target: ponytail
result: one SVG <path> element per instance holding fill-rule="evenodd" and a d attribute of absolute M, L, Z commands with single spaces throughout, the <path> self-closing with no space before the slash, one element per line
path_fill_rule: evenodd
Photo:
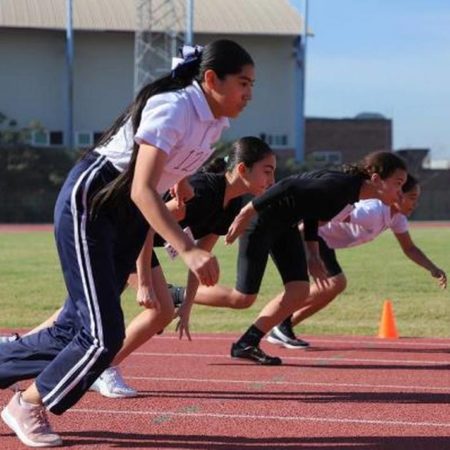
<path fill-rule="evenodd" d="M 224 174 L 227 170 L 227 157 L 218 157 L 208 162 L 201 168 L 201 172 L 208 173 Z"/>
<path fill-rule="evenodd" d="M 373 174 L 376 173 L 383 179 L 385 179 L 392 175 L 398 169 L 407 171 L 406 164 L 402 158 L 392 152 L 384 151 L 376 151 L 367 155 L 360 161 L 355 164 L 344 165 L 343 168 L 344 172 L 360 176 L 365 179 L 370 179 Z"/>

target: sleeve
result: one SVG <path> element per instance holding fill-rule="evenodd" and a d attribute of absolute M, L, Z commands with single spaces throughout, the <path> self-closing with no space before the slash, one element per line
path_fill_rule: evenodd
<path fill-rule="evenodd" d="M 406 233 L 409 229 L 407 217 L 402 214 L 398 213 L 394 215 L 390 229 L 396 234 L 399 234 Z"/>
<path fill-rule="evenodd" d="M 142 112 L 141 120 L 137 131 L 135 135 L 135 141 L 139 144 L 144 142 L 154 146 L 162 150 L 168 154 L 176 144 L 183 138 L 187 125 L 187 121 L 186 108 L 180 99 L 173 93 L 168 93 L 154 96 L 149 99 Z"/>
<path fill-rule="evenodd" d="M 305 219 L 303 220 L 304 228 L 304 237 L 305 241 L 317 241 L 318 239 L 318 220 L 314 219 Z"/>
<path fill-rule="evenodd" d="M 350 223 L 360 226 L 365 229 L 372 229 L 375 223 L 380 220 L 383 216 L 383 205 L 381 201 L 375 200 L 368 200 L 366 201 L 361 201 L 356 203 L 355 206 L 350 215 Z"/>
<path fill-rule="evenodd" d="M 207 182 L 194 177 L 190 180 L 194 190 L 194 197 L 187 202 L 186 203 L 186 213 L 183 222 L 190 226 L 193 226 L 206 223 L 211 214 L 216 210 L 217 198 L 213 189 L 211 189 Z"/>
<path fill-rule="evenodd" d="M 244 203 L 242 198 L 236 198 L 230 201 L 233 203 L 228 206 L 228 211 L 222 215 L 221 220 L 214 224 L 211 230 L 211 233 L 221 236 L 226 235 L 230 226 L 235 218 L 242 208 Z"/>
<path fill-rule="evenodd" d="M 259 212 L 268 207 L 272 205 L 277 203 L 288 195 L 295 184 L 296 178 L 292 177 L 287 178 L 283 179 L 270 188 L 263 194 L 257 197 L 252 201 L 254 209 Z"/>

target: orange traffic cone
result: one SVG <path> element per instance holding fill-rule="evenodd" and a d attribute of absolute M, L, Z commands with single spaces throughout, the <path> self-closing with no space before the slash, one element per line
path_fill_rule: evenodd
<path fill-rule="evenodd" d="M 392 306 L 392 302 L 389 300 L 385 300 L 383 308 L 379 330 L 378 335 L 379 338 L 390 339 L 396 339 L 399 337 L 396 326 L 395 318 Z"/>

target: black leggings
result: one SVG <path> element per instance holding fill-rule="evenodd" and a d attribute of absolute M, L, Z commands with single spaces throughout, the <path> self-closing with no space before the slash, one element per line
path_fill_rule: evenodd
<path fill-rule="evenodd" d="M 302 237 L 296 225 L 287 227 L 266 218 L 257 217 L 241 237 L 239 241 L 239 251 L 238 256 L 236 290 L 245 294 L 258 294 L 266 267 L 269 253 L 276 266 L 284 284 L 294 281 L 309 281 L 306 258 Z"/>
<path fill-rule="evenodd" d="M 337 260 L 335 250 L 330 248 L 323 239 L 319 235 L 318 239 L 320 256 L 327 270 L 328 276 L 331 277 L 336 276 L 343 273 L 342 269 Z"/>

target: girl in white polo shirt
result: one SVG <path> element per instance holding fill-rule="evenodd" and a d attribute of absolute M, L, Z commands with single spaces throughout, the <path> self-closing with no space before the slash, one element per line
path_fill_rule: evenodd
<path fill-rule="evenodd" d="M 200 283 L 209 286 L 218 282 L 219 265 L 211 253 L 196 246 L 193 240 L 184 233 L 167 209 L 160 195 L 197 170 L 212 152 L 211 145 L 218 140 L 229 118 L 237 117 L 251 98 L 254 75 L 254 65 L 251 56 L 236 42 L 220 39 L 202 48 L 183 48 L 183 61 L 166 76 L 143 88 L 134 101 L 103 136 L 96 148 L 89 152 L 71 171 L 59 195 L 55 209 L 55 235 L 68 295 L 62 312 L 53 326 L 0 346 L 0 388 L 4 389 L 20 380 L 38 377 L 24 393 L 16 393 L 2 412 L 2 418 L 24 444 L 31 446 L 54 446 L 62 444 L 60 437 L 52 431 L 45 414 L 45 409 L 60 415 L 77 402 L 93 382 L 111 362 L 122 345 L 125 331 L 120 295 L 139 255 L 150 227 L 172 245 Z M 171 302 L 162 271 L 153 279 L 155 292 L 160 302 Z"/>
<path fill-rule="evenodd" d="M 288 348 L 303 348 L 308 346 L 307 342 L 295 336 L 292 328 L 307 318 L 324 308 L 346 289 L 346 276 L 336 258 L 335 249 L 351 248 L 373 240 L 386 230 L 390 229 L 394 234 L 406 256 L 429 272 L 431 276 L 437 280 L 440 287 L 445 289 L 447 282 L 446 273 L 434 264 L 414 243 L 408 231 L 408 216 L 415 210 L 420 194 L 420 187 L 416 179 L 409 174 L 407 180 L 402 188 L 403 196 L 401 200 L 391 208 L 380 201 L 375 199 L 364 200 L 357 203 L 346 221 L 332 220 L 319 228 L 319 243 L 320 255 L 327 269 L 328 277 L 322 285 L 313 284 L 309 296 L 300 309 L 278 326 L 273 328 L 267 339 L 271 343 L 278 344 Z"/>

